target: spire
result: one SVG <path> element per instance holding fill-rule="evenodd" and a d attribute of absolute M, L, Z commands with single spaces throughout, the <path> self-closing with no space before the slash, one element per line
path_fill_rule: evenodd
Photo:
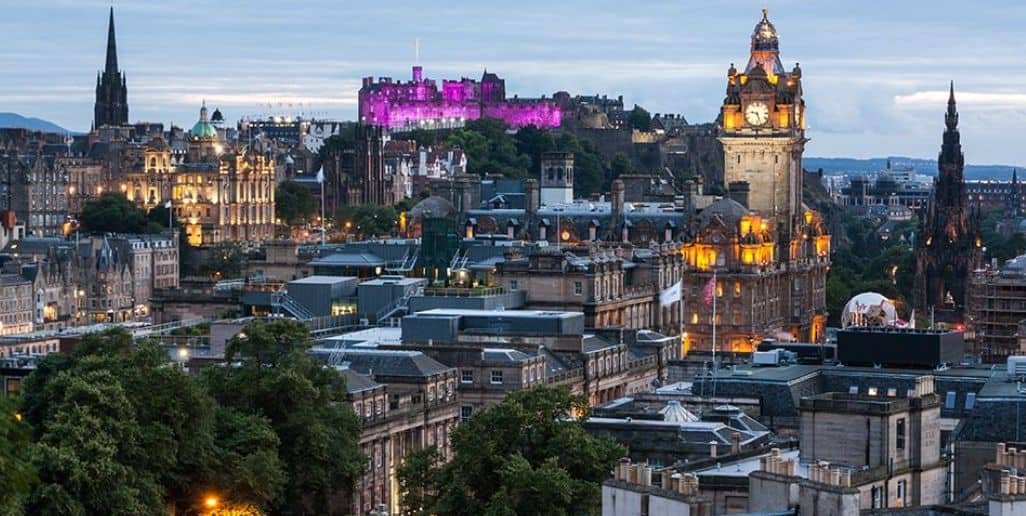
<path fill-rule="evenodd" d="M 112 74 L 117 72 L 118 68 L 116 47 L 115 28 L 114 21 L 113 8 L 111 6 L 109 16 L 108 33 L 107 40 L 105 72 Z"/>
<path fill-rule="evenodd" d="M 946 115 L 945 116 L 945 120 L 947 128 L 952 131 L 957 130 L 958 120 L 958 113 L 956 107 L 956 103 L 953 85 L 953 79 L 950 85 L 950 89 Z"/>

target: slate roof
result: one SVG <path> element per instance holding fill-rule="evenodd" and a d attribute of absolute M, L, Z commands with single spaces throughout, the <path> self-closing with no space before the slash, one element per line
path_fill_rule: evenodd
<path fill-rule="evenodd" d="M 341 371 L 346 380 L 346 385 L 347 393 L 351 394 L 376 389 L 384 386 L 365 375 L 344 367 Z"/>
<path fill-rule="evenodd" d="M 418 351 L 400 350 L 366 349 L 349 349 L 340 351 L 314 348 L 310 352 L 316 355 L 325 355 L 334 352 L 341 352 L 341 359 L 349 364 L 349 368 L 359 373 L 376 378 L 387 377 L 426 378 L 445 373 L 455 370 Z"/>

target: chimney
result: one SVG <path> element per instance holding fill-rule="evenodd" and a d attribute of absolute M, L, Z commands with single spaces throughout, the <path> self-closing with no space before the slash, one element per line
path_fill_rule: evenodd
<path fill-rule="evenodd" d="M 731 434 L 731 454 L 738 454 L 740 451 L 740 434 L 736 432 Z"/>
<path fill-rule="evenodd" d="M 624 185 L 623 181 L 619 179 L 615 179 L 612 183 L 611 188 L 611 214 L 609 227 L 610 229 L 610 240 L 620 240 L 618 237 L 618 232 L 621 225 L 621 219 L 623 215 L 625 197 Z"/>
<path fill-rule="evenodd" d="M 728 197 L 731 199 L 748 208 L 749 206 L 749 198 L 750 186 L 747 181 L 734 181 L 729 183 L 728 188 Z"/>
<path fill-rule="evenodd" d="M 709 445 L 710 447 L 710 457 L 712 458 L 716 458 L 717 456 L 717 442 L 715 441 L 710 441 Z"/>
<path fill-rule="evenodd" d="M 525 181 L 525 206 L 527 214 L 533 214 L 537 212 L 539 205 L 539 184 L 537 179 L 530 178 Z"/>

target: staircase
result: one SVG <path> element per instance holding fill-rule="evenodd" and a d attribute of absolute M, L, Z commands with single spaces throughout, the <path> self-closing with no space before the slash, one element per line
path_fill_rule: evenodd
<path fill-rule="evenodd" d="M 271 295 L 271 305 L 273 313 L 278 314 L 282 314 L 282 312 L 286 312 L 296 319 L 303 320 L 313 319 L 316 316 L 311 311 L 288 295 L 283 287 Z"/>

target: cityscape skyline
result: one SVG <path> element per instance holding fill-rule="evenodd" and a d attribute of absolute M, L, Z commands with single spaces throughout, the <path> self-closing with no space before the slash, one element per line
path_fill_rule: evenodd
<path fill-rule="evenodd" d="M 896 155 L 931 158 L 937 153 L 937 123 L 942 117 L 948 81 L 954 78 L 963 108 L 963 129 L 971 164 L 1025 164 L 1015 151 L 1015 131 L 1026 118 L 1026 95 L 1011 88 L 1019 55 L 1014 12 L 1025 7 L 990 1 L 971 8 L 952 2 L 891 6 L 886 11 L 849 2 L 844 9 L 786 1 L 733 3 L 710 2 L 686 7 L 668 2 L 647 3 L 645 13 L 618 14 L 612 2 L 589 8 L 526 4 L 512 17 L 495 7 L 459 4 L 431 9 L 432 17 L 447 23 L 423 24 L 422 13 L 401 2 L 387 9 L 313 2 L 297 9 L 262 2 L 213 6 L 189 1 L 173 4 L 124 1 L 114 3 L 122 65 L 130 90 L 131 120 L 171 122 L 188 127 L 202 99 L 222 109 L 229 120 L 272 112 L 303 111 L 334 119 L 356 119 L 356 96 L 363 76 L 407 78 L 417 44 L 425 78 L 477 77 L 486 68 L 507 79 L 509 93 L 531 98 L 564 90 L 574 94 L 623 94 L 626 105 L 639 104 L 653 113 L 680 113 L 695 123 L 713 121 L 727 67 L 746 58 L 745 38 L 761 7 L 768 7 L 780 31 L 782 60 L 789 68 L 798 60 L 810 78 L 809 156 L 870 157 Z M 4 110 L 46 119 L 75 131 L 88 131 L 94 75 L 102 67 L 108 2 L 48 0 L 20 8 L 0 22 L 0 28 L 23 44 L 0 52 L 0 65 L 21 72 L 0 77 L 0 103 Z M 367 27 L 414 26 L 420 22 L 422 30 L 380 35 Z M 39 55 L 60 56 L 40 62 Z M 185 31 L 201 36 L 182 38 Z"/>

